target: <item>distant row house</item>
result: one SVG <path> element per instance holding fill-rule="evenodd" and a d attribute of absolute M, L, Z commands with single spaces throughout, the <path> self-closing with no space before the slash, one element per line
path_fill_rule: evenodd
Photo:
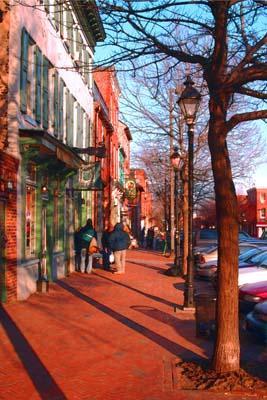
<path fill-rule="evenodd" d="M 96 43 L 105 39 L 105 32 L 94 0 L 85 3 L 76 1 L 60 2 L 34 0 L 31 7 L 16 2 L 0 0 L 2 19 L 0 23 L 0 37 L 1 41 L 0 60 L 1 79 L 0 84 L 0 302 L 25 299 L 36 290 L 36 282 L 41 276 L 51 281 L 65 276 L 74 270 L 74 232 L 91 217 L 100 236 L 104 228 L 121 220 L 131 224 L 124 186 L 130 172 L 130 143 L 132 138 L 128 127 L 119 120 L 119 101 L 120 89 L 114 67 L 92 71 Z"/>
<path fill-rule="evenodd" d="M 251 235 L 257 237 L 261 237 L 265 231 L 267 233 L 267 188 L 258 188 L 254 187 L 247 190 L 247 195 L 238 195 L 239 211 L 239 217 L 240 229 L 246 231 Z"/>

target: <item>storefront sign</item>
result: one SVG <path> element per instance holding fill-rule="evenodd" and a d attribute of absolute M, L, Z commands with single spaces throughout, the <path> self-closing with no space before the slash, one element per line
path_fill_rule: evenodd
<path fill-rule="evenodd" d="M 126 193 L 125 194 L 127 199 L 130 200 L 134 200 L 136 198 L 137 194 L 136 187 L 136 183 L 135 179 L 131 178 L 130 178 L 126 180 L 125 185 L 125 189 Z"/>

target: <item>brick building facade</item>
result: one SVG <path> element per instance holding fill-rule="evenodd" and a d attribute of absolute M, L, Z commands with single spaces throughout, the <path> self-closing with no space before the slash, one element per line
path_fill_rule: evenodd
<path fill-rule="evenodd" d="M 247 191 L 247 195 L 245 199 L 239 200 L 240 205 L 239 216 L 241 229 L 247 231 L 251 235 L 257 237 L 261 237 L 262 233 L 267 230 L 267 188 L 258 188 L 254 187 Z"/>
<path fill-rule="evenodd" d="M 42 278 L 53 280 L 64 276 L 74 269 L 74 247 L 73 238 L 74 230 L 92 216 L 94 207 L 92 192 L 87 188 L 81 187 L 81 176 L 89 164 L 94 163 L 95 159 L 79 150 L 94 146 L 93 127 L 92 65 L 95 45 L 106 37 L 94 0 L 86 7 L 74 1 L 56 3 L 52 0 L 43 2 L 33 0 L 30 7 L 21 2 L 0 0 L 1 17 L 0 22 L 0 69 L 1 73 L 0 86 L 0 255 L 1 302 L 26 298 L 36 290 L 36 281 Z"/>
<path fill-rule="evenodd" d="M 99 69 L 94 72 L 94 80 L 103 100 L 102 105 L 104 110 L 103 101 L 106 107 L 106 112 L 109 118 L 108 132 L 105 126 L 104 118 L 99 118 L 99 113 L 96 119 L 97 140 L 103 140 L 107 150 L 107 159 L 102 161 L 101 174 L 104 182 L 104 186 L 102 202 L 104 206 L 105 219 L 103 225 L 109 225 L 113 226 L 118 222 L 122 221 L 126 217 L 126 207 L 127 201 L 124 195 L 125 191 L 124 184 L 124 177 L 129 174 L 130 158 L 130 142 L 132 138 L 128 127 L 119 120 L 119 103 L 120 89 L 115 69 L 114 67 L 104 68 Z"/>

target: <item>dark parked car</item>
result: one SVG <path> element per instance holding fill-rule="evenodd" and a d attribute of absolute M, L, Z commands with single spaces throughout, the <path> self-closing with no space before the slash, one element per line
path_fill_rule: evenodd
<path fill-rule="evenodd" d="M 212 259 L 211 255 L 215 254 L 215 248 L 208 253 L 209 254 L 203 253 L 198 254 L 195 259 L 196 263 L 196 274 L 199 278 L 208 279 L 212 279 L 217 270 L 217 254 Z M 239 244 L 240 257 L 239 255 L 239 268 L 244 268 L 249 266 L 254 265 L 252 261 L 253 255 L 255 258 L 254 263 L 257 261 L 256 256 L 263 252 L 264 248 L 260 248 L 256 245 L 248 242 L 243 242 Z M 259 265 L 265 257 L 261 257 L 258 261 Z M 245 257 L 248 252 L 251 252 L 249 256 Z M 266 253 L 267 255 L 267 248 Z"/>
<path fill-rule="evenodd" d="M 266 345 L 267 343 L 267 301 L 266 301 L 259 303 L 254 307 L 253 311 L 249 313 L 246 317 L 246 329 L 254 334 Z"/>
<path fill-rule="evenodd" d="M 266 300 L 267 302 L 267 281 L 263 281 L 261 282 L 251 283 L 245 284 L 239 288 L 239 304 L 240 310 L 244 312 L 247 311 L 247 312 L 252 310 L 257 303 L 262 302 Z"/>

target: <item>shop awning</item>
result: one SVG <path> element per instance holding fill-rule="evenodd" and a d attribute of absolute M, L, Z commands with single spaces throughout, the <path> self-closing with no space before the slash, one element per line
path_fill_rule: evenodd
<path fill-rule="evenodd" d="M 22 153 L 31 152 L 33 160 L 37 162 L 51 161 L 52 163 L 57 161 L 65 167 L 74 170 L 78 170 L 85 162 L 78 154 L 67 145 L 58 140 L 57 138 L 51 135 L 47 131 L 40 129 L 20 129 L 19 133 L 20 135 L 20 142 Z"/>

